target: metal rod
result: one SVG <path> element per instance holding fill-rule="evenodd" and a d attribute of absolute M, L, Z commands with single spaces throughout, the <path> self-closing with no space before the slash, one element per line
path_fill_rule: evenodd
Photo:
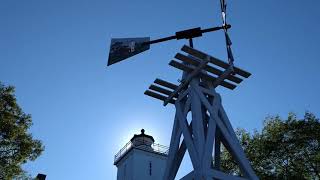
<path fill-rule="evenodd" d="M 194 48 L 193 47 L 193 39 L 191 38 L 190 37 L 189 42 L 190 47 Z"/>
<path fill-rule="evenodd" d="M 177 37 L 178 36 L 175 35 L 167 37 L 154 40 L 142 43 L 142 45 L 149 45 L 162 42 L 170 40 L 177 39 Z M 216 27 L 204 29 L 199 31 L 200 34 L 210 32 L 219 30 L 223 29 L 227 29 L 231 28 L 231 25 L 226 25 L 224 26 Z M 190 34 L 188 37 L 184 37 L 190 39 L 192 39 L 192 37 L 190 38 Z M 183 39 L 183 38 L 179 37 L 179 39 Z M 196 36 L 194 37 L 198 37 L 200 36 Z"/>
<path fill-rule="evenodd" d="M 174 39 L 176 39 L 176 38 L 175 34 L 174 36 L 171 36 L 167 37 L 154 40 L 148 42 L 144 42 L 142 45 L 154 44 L 157 43 L 166 41 Z"/>
<path fill-rule="evenodd" d="M 205 33 L 219 30 L 223 29 L 227 29 L 231 28 L 231 25 L 227 25 L 225 26 L 217 27 L 209 28 L 201 30 L 202 33 Z"/>

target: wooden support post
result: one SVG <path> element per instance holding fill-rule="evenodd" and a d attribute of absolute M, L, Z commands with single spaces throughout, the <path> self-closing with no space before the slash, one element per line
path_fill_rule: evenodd
<path fill-rule="evenodd" d="M 216 170 L 220 170 L 221 162 L 221 146 L 220 133 L 218 129 L 216 132 L 215 139 L 215 143 L 214 158 L 214 167 Z"/>

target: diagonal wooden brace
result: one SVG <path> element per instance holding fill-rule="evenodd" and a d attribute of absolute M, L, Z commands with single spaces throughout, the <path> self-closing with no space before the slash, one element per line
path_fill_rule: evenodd
<path fill-rule="evenodd" d="M 213 87 L 216 87 L 229 76 L 233 73 L 234 70 L 233 65 L 230 65 L 223 73 L 223 74 L 218 77 L 213 83 Z"/>
<path fill-rule="evenodd" d="M 179 93 L 182 89 L 188 85 L 193 78 L 194 77 L 199 73 L 200 73 L 203 68 L 207 65 L 210 60 L 210 57 L 208 57 L 200 63 L 198 67 L 191 72 L 183 81 L 184 82 L 180 84 L 174 91 L 164 102 L 164 106 L 166 106 L 174 96 Z"/>

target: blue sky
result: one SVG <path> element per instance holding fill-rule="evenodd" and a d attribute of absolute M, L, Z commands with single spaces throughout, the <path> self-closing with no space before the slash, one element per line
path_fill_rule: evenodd
<path fill-rule="evenodd" d="M 157 76 L 175 83 L 180 77 L 181 73 L 167 64 L 187 41 L 172 41 L 152 46 L 150 50 L 113 66 L 106 68 L 110 39 L 120 37 L 138 37 L 149 36 L 153 39 L 171 35 L 177 31 L 200 26 L 204 28 L 221 25 L 218 0 L 187 1 L 179 0 L 150 1 L 146 0 L 133 1 L 125 0 L 62 0 L 49 1 L 37 0 L 20 1 L 14 0 L 0 0 L 0 81 L 15 86 L 18 102 L 26 113 L 32 114 L 34 124 L 30 131 L 35 137 L 42 140 L 46 148 L 42 156 L 35 161 L 25 165 L 25 169 L 35 176 L 39 172 L 47 174 L 49 180 L 62 179 L 75 179 L 79 180 L 96 179 L 116 179 L 116 169 L 113 165 L 113 156 L 135 133 L 139 133 L 141 128 L 145 128 L 147 134 L 152 134 L 157 142 L 168 146 L 173 122 L 174 110 L 173 106 L 163 107 L 160 102 L 142 94 Z M 219 88 L 225 108 L 234 127 L 241 127 L 248 130 L 261 129 L 265 116 L 278 114 L 284 117 L 290 112 L 295 112 L 301 117 L 307 109 L 320 117 L 319 53 L 320 31 L 320 1 L 285 0 L 281 1 L 274 0 L 256 1 L 245 0 L 241 1 L 228 1 L 229 21 L 233 27 L 230 31 L 236 65 L 254 74 L 233 91 Z M 225 43 L 222 32 L 215 32 L 194 40 L 194 47 L 221 59 L 226 57 Z M 186 166 L 182 167 L 182 172 L 186 172 L 190 167 Z"/>

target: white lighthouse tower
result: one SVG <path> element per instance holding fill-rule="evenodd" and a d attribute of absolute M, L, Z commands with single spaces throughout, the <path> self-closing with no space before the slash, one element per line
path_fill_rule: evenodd
<path fill-rule="evenodd" d="M 117 180 L 162 180 L 166 165 L 167 156 L 168 152 L 168 148 L 162 145 L 154 143 L 154 139 L 152 136 L 145 134 L 145 129 L 141 129 L 141 134 L 135 134 L 131 140 L 115 155 L 114 161 L 114 165 L 116 165 L 118 169 L 117 172 Z"/>

